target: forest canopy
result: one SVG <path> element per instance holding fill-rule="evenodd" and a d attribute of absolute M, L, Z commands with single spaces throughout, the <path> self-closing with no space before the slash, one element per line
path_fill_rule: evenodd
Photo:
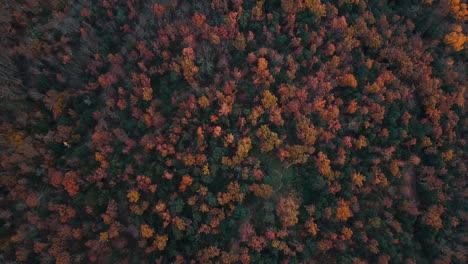
<path fill-rule="evenodd" d="M 466 115 L 468 4 L 461 0 L 96 0 L 2 0 L 0 4 L 0 263 L 285 263 L 340 263 L 361 264 L 466 263 L 467 175 L 466 147 L 468 120 Z"/>

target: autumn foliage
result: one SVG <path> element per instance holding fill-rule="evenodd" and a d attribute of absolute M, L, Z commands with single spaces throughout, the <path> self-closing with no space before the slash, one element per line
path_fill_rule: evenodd
<path fill-rule="evenodd" d="M 468 121 L 466 113 L 467 61 L 467 3 L 461 0 L 382 1 L 360 0 L 216 0 L 204 1 L 170 0 L 164 1 L 118 0 L 0 1 L 0 106 L 0 263 L 354 263 L 467 263 L 466 149 Z"/>

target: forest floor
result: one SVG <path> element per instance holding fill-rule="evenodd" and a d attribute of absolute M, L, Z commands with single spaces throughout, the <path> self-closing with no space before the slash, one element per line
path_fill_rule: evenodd
<path fill-rule="evenodd" d="M 414 165 L 406 166 L 402 171 L 402 174 L 404 178 L 405 182 L 405 188 L 406 193 L 411 201 L 417 206 L 419 203 L 419 201 L 416 188 L 416 180 L 414 171 L 414 167 Z"/>

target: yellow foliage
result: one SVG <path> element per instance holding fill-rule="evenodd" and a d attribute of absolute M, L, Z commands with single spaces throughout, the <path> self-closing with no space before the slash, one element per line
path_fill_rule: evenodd
<path fill-rule="evenodd" d="M 299 140 L 301 140 L 304 144 L 309 145 L 313 145 L 315 142 L 318 135 L 318 132 L 308 118 L 304 117 L 299 120 L 299 121 L 296 127 L 296 134 Z"/>
<path fill-rule="evenodd" d="M 292 165 L 297 164 L 301 164 L 306 163 L 311 154 L 316 150 L 312 147 L 309 147 L 301 145 L 294 145 L 292 146 L 288 145 L 287 144 L 286 149 L 287 156 L 283 157 L 286 158 L 285 165 L 286 169 Z"/>
<path fill-rule="evenodd" d="M 278 147 L 282 144 L 282 140 L 279 139 L 277 133 L 273 132 L 269 129 L 267 125 L 262 125 L 259 129 L 258 134 L 261 139 L 260 148 L 261 153 L 269 152 Z"/>
<path fill-rule="evenodd" d="M 284 11 L 291 14 L 299 12 L 303 10 L 304 9 L 304 5 L 302 0 L 281 0 L 281 6 Z"/>
<path fill-rule="evenodd" d="M 264 16 L 263 12 L 263 8 L 265 0 L 259 0 L 258 2 L 257 0 L 256 6 L 252 8 L 251 14 L 252 12 L 251 19 L 254 21 L 258 21 L 262 20 Z"/>
<path fill-rule="evenodd" d="M 377 83 L 373 83 L 372 85 L 367 85 L 364 87 L 364 91 L 367 93 L 375 93 L 375 94 L 380 92 L 381 88 L 380 87 Z"/>
<path fill-rule="evenodd" d="M 198 100 L 198 104 L 199 104 L 201 108 L 207 108 L 210 104 L 210 103 L 207 97 L 203 95 L 204 96 L 201 96 Z"/>
<path fill-rule="evenodd" d="M 369 244 L 369 249 L 372 253 L 376 254 L 379 253 L 379 247 L 378 249 L 379 244 L 377 240 L 373 239 L 372 239 Z"/>
<path fill-rule="evenodd" d="M 194 77 L 196 73 L 198 73 L 199 68 L 198 68 L 190 58 L 186 57 L 185 56 L 182 60 L 181 65 L 183 71 L 183 75 L 187 81 L 187 82 L 192 83 L 195 81 Z"/>
<path fill-rule="evenodd" d="M 128 192 L 127 197 L 129 201 L 129 202 L 134 203 L 135 203 L 139 200 L 140 196 L 137 190 L 133 189 Z"/>
<path fill-rule="evenodd" d="M 251 144 L 251 139 L 249 138 L 244 138 L 240 140 L 237 152 L 236 151 L 236 156 L 241 157 L 243 158 L 247 156 L 248 152 L 250 151 L 252 147 Z"/>
<path fill-rule="evenodd" d="M 16 148 L 17 148 L 23 144 L 24 137 L 24 133 L 22 132 L 16 132 L 12 131 L 7 133 L 7 139 L 10 144 L 11 145 Z"/>
<path fill-rule="evenodd" d="M 252 125 L 256 125 L 257 124 L 257 120 L 264 112 L 264 110 L 262 106 L 255 106 L 252 110 L 251 114 L 248 117 L 249 120 L 251 121 Z"/>
<path fill-rule="evenodd" d="M 240 33 L 238 33 L 234 41 L 234 46 L 237 50 L 242 51 L 244 51 L 246 47 L 246 41 L 244 35 Z"/>
<path fill-rule="evenodd" d="M 322 1 L 320 0 L 305 0 L 305 7 L 309 9 L 317 18 L 322 17 L 326 15 L 326 6 L 320 2 Z"/>
<path fill-rule="evenodd" d="M 109 238 L 109 234 L 106 232 L 101 232 L 100 234 L 99 241 L 102 242 L 107 242 Z"/>
<path fill-rule="evenodd" d="M 378 217 L 373 217 L 375 218 L 371 218 L 369 222 L 372 227 L 375 228 L 379 228 L 381 224 L 381 219 Z"/>
<path fill-rule="evenodd" d="M 251 184 L 253 185 L 249 188 L 254 192 L 255 196 L 260 197 L 267 200 L 268 199 L 270 198 L 273 191 L 273 189 L 271 185 L 265 184 Z"/>
<path fill-rule="evenodd" d="M 423 147 L 427 147 L 432 145 L 431 139 L 429 137 L 425 136 L 422 140 L 422 143 L 421 143 Z"/>
<path fill-rule="evenodd" d="M 209 165 L 207 164 L 206 163 L 203 167 L 202 171 L 203 175 L 208 175 L 210 174 Z"/>
<path fill-rule="evenodd" d="M 278 248 L 280 245 L 280 241 L 278 239 L 274 239 L 272 242 L 272 247 L 274 248 Z"/>
<path fill-rule="evenodd" d="M 264 90 L 263 94 L 263 98 L 261 101 L 264 108 L 267 109 L 275 108 L 278 106 L 277 103 L 277 97 L 274 95 L 268 90 Z"/>
<path fill-rule="evenodd" d="M 244 198 L 245 195 L 241 192 L 239 183 L 236 181 L 228 183 L 228 192 L 226 193 L 218 193 L 218 201 L 220 205 L 224 205 L 234 201 L 241 202 Z"/>
<path fill-rule="evenodd" d="M 227 165 L 233 167 L 241 163 L 247 156 L 252 147 L 251 140 L 251 139 L 247 137 L 242 139 L 241 139 L 238 144 L 238 148 L 236 152 L 236 154 L 232 159 L 228 157 L 223 157 L 222 160 L 222 164 Z"/>
<path fill-rule="evenodd" d="M 365 181 L 365 176 L 363 175 L 359 172 L 354 172 L 356 173 L 353 173 L 352 177 L 352 181 L 356 186 L 361 187 L 363 186 L 363 182 Z"/>
<path fill-rule="evenodd" d="M 355 146 L 358 151 L 360 149 L 367 146 L 368 145 L 366 137 L 365 137 L 361 135 L 355 142 Z"/>
<path fill-rule="evenodd" d="M 450 161 L 453 157 L 453 150 L 451 149 L 443 153 L 442 154 L 443 160 L 446 161 Z"/>

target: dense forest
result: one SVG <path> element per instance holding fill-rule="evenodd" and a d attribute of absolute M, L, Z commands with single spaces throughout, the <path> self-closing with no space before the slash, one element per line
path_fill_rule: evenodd
<path fill-rule="evenodd" d="M 467 164 L 468 117 L 466 113 L 468 4 L 463 0 L 73 0 L 0 0 L 0 263 L 119 263 L 240 263 L 367 264 L 466 263 L 468 235 Z"/>

